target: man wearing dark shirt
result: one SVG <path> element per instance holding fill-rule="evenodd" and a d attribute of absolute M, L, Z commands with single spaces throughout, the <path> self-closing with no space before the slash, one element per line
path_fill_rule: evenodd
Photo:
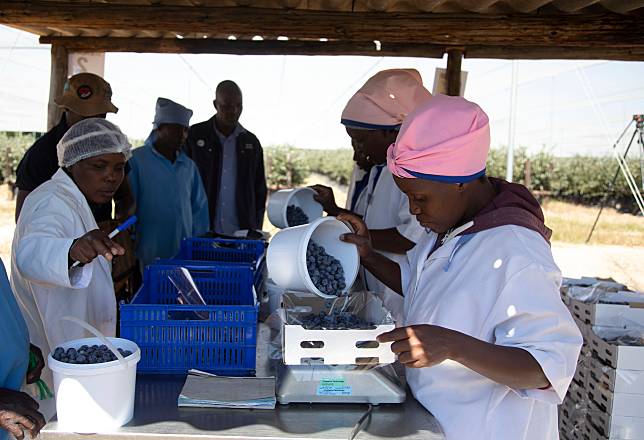
<path fill-rule="evenodd" d="M 196 164 L 202 178 L 208 199 L 211 228 L 215 232 L 228 235 L 234 234 L 238 230 L 261 230 L 263 221 L 267 192 L 262 146 L 256 136 L 240 125 L 239 121 L 242 111 L 242 92 L 238 85 L 231 80 L 220 82 L 216 89 L 216 98 L 213 103 L 217 113 L 209 120 L 190 126 L 186 142 L 186 153 Z"/>
<path fill-rule="evenodd" d="M 107 113 L 115 113 L 119 110 L 111 102 L 112 91 L 109 83 L 97 75 L 89 73 L 80 73 L 69 78 L 65 85 L 63 95 L 56 100 L 56 104 L 65 110 L 59 123 L 35 142 L 26 152 L 18 166 L 16 185 L 19 191 L 16 200 L 16 208 L 15 219 L 17 220 L 24 201 L 29 193 L 51 178 L 58 169 L 57 144 L 70 127 L 78 121 L 91 117 L 105 117 Z M 134 203 L 127 179 L 124 179 L 123 183 L 115 195 L 116 218 L 126 217 L 134 212 Z M 110 203 L 101 205 L 89 204 L 98 223 L 111 219 L 112 207 Z"/>

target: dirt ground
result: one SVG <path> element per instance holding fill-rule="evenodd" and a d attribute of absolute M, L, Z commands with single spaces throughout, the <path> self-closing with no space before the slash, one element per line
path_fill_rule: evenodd
<path fill-rule="evenodd" d="M 554 241 L 552 246 L 555 259 L 565 276 L 572 277 L 590 276 L 601 277 L 611 277 L 635 290 L 644 291 L 644 246 L 636 245 L 602 244 L 593 244 L 589 245 L 559 241 Z M 15 203 L 9 199 L 9 194 L 6 186 L 2 185 L 0 189 L 0 255 L 9 273 L 10 269 L 11 247 L 15 225 L 14 220 L 14 209 Z M 338 205 L 344 206 L 346 188 L 334 185 L 323 176 L 315 175 L 308 180 L 307 184 L 321 183 L 334 188 Z M 562 204 L 558 202 L 553 205 L 545 205 L 547 220 L 549 216 L 548 207 L 552 206 L 550 216 L 561 216 Z M 644 219 L 628 215 L 628 222 L 636 224 L 638 228 L 643 228 Z M 566 208 L 567 213 L 574 213 L 574 221 L 579 221 L 581 211 L 579 207 Z M 265 231 L 277 232 L 269 222 L 265 220 Z M 613 216 L 622 216 L 622 214 L 609 213 L 607 219 Z M 620 222 L 625 222 L 624 217 L 616 217 Z M 631 232 L 625 231 L 626 236 L 632 236 Z M 629 238 L 625 243 L 631 242 Z M 620 242 L 617 238 L 613 241 Z M 574 237 L 572 241 L 578 240 Z"/>

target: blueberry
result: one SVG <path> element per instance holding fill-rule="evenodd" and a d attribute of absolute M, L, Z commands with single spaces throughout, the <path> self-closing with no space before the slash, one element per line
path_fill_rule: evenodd
<path fill-rule="evenodd" d="M 287 208 L 287 222 L 290 227 L 296 226 L 309 223 L 309 218 L 299 206 L 293 205 L 289 205 Z"/>

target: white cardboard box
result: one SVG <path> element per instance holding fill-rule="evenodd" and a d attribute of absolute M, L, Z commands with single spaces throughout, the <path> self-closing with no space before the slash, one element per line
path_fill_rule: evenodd
<path fill-rule="evenodd" d="M 635 394 L 644 394 L 644 371 L 632 370 L 615 369 L 611 367 L 604 365 L 596 359 L 589 359 L 588 366 L 581 374 L 575 376 L 587 379 L 587 381 L 594 383 L 612 392 L 618 393 Z"/>
<path fill-rule="evenodd" d="M 627 304 L 587 303 L 569 297 L 568 306 L 571 312 L 576 319 L 584 323 L 592 326 L 613 327 L 625 328 L 631 325 L 638 324 L 644 325 L 644 302 L 632 302 Z"/>
<path fill-rule="evenodd" d="M 601 387 L 597 387 L 589 386 L 588 390 L 588 395 L 596 406 L 602 411 L 612 416 L 622 416 L 629 417 L 644 418 L 644 394 L 614 393 Z M 644 437 L 644 430 L 642 434 Z"/>
<path fill-rule="evenodd" d="M 636 370 L 640 371 L 644 370 L 644 346 L 634 346 L 614 345 L 607 342 L 601 338 L 594 332 L 590 332 L 587 338 L 587 342 L 594 357 L 600 359 L 603 363 L 616 369 L 629 370 Z"/>
<path fill-rule="evenodd" d="M 612 416 L 608 414 L 599 412 L 593 412 L 587 416 L 589 424 L 589 440 L 642 440 L 644 437 L 644 418 L 623 416 Z"/>
<path fill-rule="evenodd" d="M 391 350 L 391 343 L 380 344 L 376 342 L 376 336 L 395 329 L 395 324 L 379 298 L 369 294 L 369 300 L 365 308 L 357 315 L 370 322 L 385 322 L 384 324 L 376 325 L 371 329 L 323 330 L 309 330 L 300 325 L 284 323 L 283 355 L 284 363 L 288 365 L 307 365 L 313 359 L 326 365 L 387 364 L 395 362 L 396 356 Z M 296 307 L 310 307 L 312 313 L 318 313 L 325 304 L 325 300 L 317 296 L 301 298 L 289 293 L 285 294 L 284 304 L 289 303 Z M 357 344 L 360 342 L 369 342 L 372 344 Z"/>

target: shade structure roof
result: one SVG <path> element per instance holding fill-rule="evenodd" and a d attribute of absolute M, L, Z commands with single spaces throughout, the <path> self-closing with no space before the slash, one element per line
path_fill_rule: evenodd
<path fill-rule="evenodd" d="M 265 54 L 422 56 L 439 57 L 451 49 L 462 50 L 467 57 L 512 58 L 570 58 L 644 60 L 644 0 L 220 0 L 100 0 L 0 1 L 0 23 L 40 35 L 43 43 L 61 44 L 71 50 L 86 51 L 107 51 Z"/>

